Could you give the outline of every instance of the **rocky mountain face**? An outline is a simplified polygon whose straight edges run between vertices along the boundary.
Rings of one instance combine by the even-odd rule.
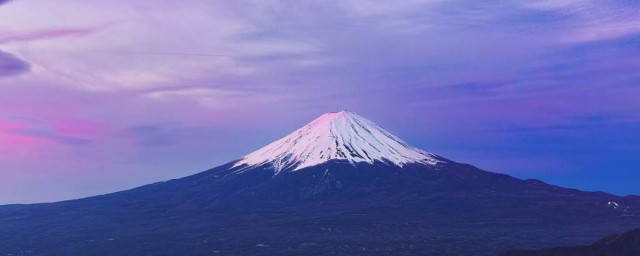
[[[621,197],[601,192],[586,192],[554,186],[537,180],[521,180],[506,175],[487,172],[470,165],[458,163],[413,147],[365,118],[350,112],[328,113],[289,135],[240,159],[192,176],[153,184],[131,190],[77,200],[46,204],[0,206],[0,255],[290,255],[495,255],[514,248],[540,248],[570,244],[584,244],[604,235],[640,226],[640,199],[636,197]]]

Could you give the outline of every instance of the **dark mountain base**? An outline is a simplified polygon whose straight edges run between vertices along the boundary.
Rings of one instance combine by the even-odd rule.
[[[640,255],[640,228],[620,235],[614,235],[608,236],[589,246],[560,247],[535,251],[514,251],[506,253],[502,256],[635,256]]]
[[[386,210],[388,214],[394,214],[398,219],[390,220],[374,213],[336,213],[332,216],[321,213],[304,217],[290,213],[221,215],[213,214],[195,218],[187,216],[165,219],[162,224],[154,220],[126,221],[104,229],[100,222],[84,228],[67,229],[63,223],[52,228],[28,227],[36,229],[30,231],[20,230],[2,238],[0,253],[18,255],[21,248],[25,255],[116,255],[195,255],[496,255],[511,248],[541,248],[566,244],[583,244],[599,236],[626,228],[631,221],[636,223],[640,220],[623,220],[618,223],[604,223],[597,225],[568,225],[550,226],[528,225],[507,225],[503,223],[455,223],[449,224],[450,220],[427,220],[427,216],[399,216],[392,210]]]
[[[540,248],[570,244],[583,244],[608,234],[640,226],[637,198],[619,197],[603,193],[593,193],[561,188],[533,180],[524,181],[507,176],[482,171],[472,166],[454,163],[430,167],[422,165],[394,167],[383,164],[359,166],[336,162],[294,172],[277,175],[267,166],[240,173],[229,164],[194,176],[151,185],[128,191],[80,200],[48,204],[0,207],[0,255],[282,255],[495,255],[513,248]],[[608,204],[613,200],[620,206],[613,208]]]

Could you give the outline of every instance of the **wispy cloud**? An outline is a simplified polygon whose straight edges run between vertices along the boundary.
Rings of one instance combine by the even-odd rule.
[[[202,106],[210,108],[222,108],[220,109],[234,107],[241,103],[248,98],[252,98],[257,101],[264,101],[267,95],[263,95],[259,96],[253,93],[242,90],[219,89],[206,87],[187,87],[185,88],[177,88],[162,90],[164,89],[155,90],[143,93],[145,96],[151,99],[158,100],[183,100],[185,99],[199,103]],[[262,97],[262,99],[257,99],[258,97]]]
[[[60,144],[72,146],[86,146],[93,142],[89,139],[83,138],[71,135],[64,134],[49,125],[45,122],[41,120],[30,118],[12,118],[14,125],[14,127],[6,128],[1,131],[10,135],[40,139],[53,142]]]
[[[7,43],[18,42],[40,40],[44,40],[68,37],[77,37],[90,35],[101,31],[107,28],[112,25],[101,25],[103,26],[89,27],[66,27],[45,29],[34,31],[22,32],[0,32],[0,44],[5,44]]]
[[[10,53],[4,52],[0,50],[0,78],[4,77],[13,76],[29,72],[30,68],[30,64],[23,60]]]
[[[562,40],[569,43],[579,43],[594,42],[615,39],[640,34],[640,7],[632,1],[622,1],[616,0],[608,1],[586,0],[563,0],[559,1],[551,0],[538,0],[536,1],[528,1],[521,3],[525,6],[534,9],[549,12],[558,19],[555,20],[562,29],[558,36]]]
[[[180,142],[177,135],[179,129],[176,123],[169,122],[167,123],[151,124],[139,125],[131,127],[126,131],[136,136],[137,142],[138,145],[144,147],[160,147],[169,146]]]
[[[62,135],[57,133],[53,131],[37,129],[38,128],[24,128],[11,130],[8,132],[15,135],[17,135],[38,138],[47,140],[66,145],[77,146],[83,146],[88,145],[92,143],[92,141],[88,139]]]

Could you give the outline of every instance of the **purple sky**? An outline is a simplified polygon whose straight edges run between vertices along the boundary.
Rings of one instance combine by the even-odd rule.
[[[432,1],[328,1],[99,0],[0,0],[0,204],[52,201],[106,193],[195,173],[237,158],[291,132],[325,112],[348,109],[369,118],[415,146],[448,158],[523,178],[537,178],[560,185],[589,190],[603,190],[619,194],[640,194],[640,31],[640,3],[630,0]]]

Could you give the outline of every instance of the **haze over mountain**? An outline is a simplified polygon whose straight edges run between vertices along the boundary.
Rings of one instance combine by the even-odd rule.
[[[483,171],[471,165],[459,163],[414,147],[367,119],[352,112],[343,111],[325,114],[287,136],[239,159],[195,175],[101,196],[48,204],[0,206],[0,254],[53,255],[265,255],[496,255],[509,249],[545,247],[589,242],[604,235],[640,226],[640,198],[636,196],[621,197],[601,192],[587,192],[555,186],[536,180],[521,180],[505,175]]]

